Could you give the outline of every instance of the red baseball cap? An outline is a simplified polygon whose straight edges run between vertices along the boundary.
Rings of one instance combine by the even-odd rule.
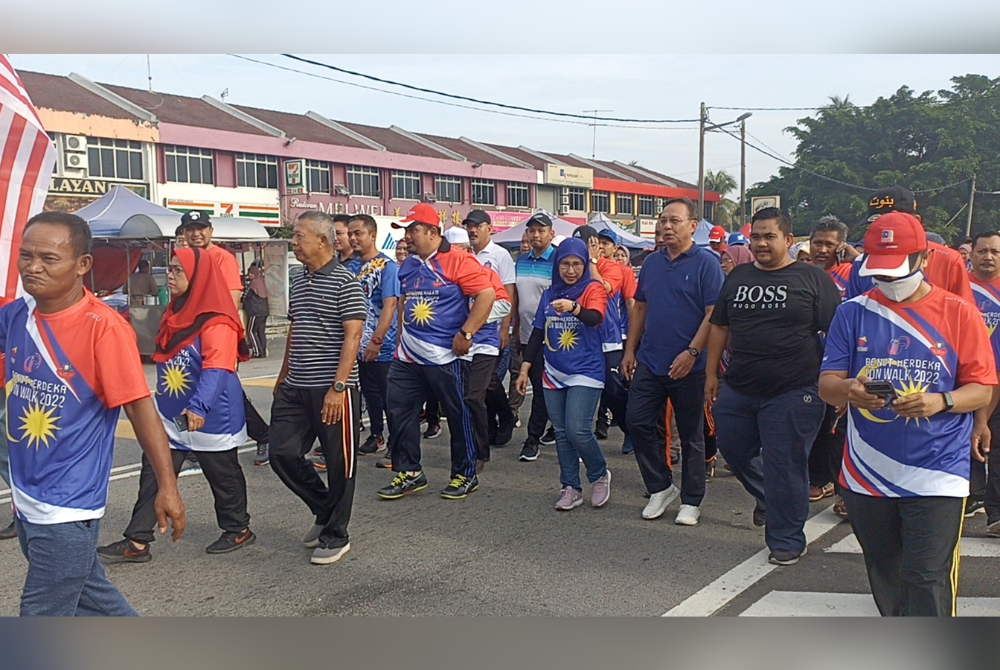
[[[727,235],[726,230],[721,226],[717,225],[712,228],[710,232],[709,239],[712,242],[725,242]]]
[[[928,250],[926,234],[922,225],[914,215],[897,211],[892,211],[878,217],[870,226],[864,238],[864,256],[859,276],[869,276],[904,277],[911,273],[910,255]]]
[[[394,228],[406,228],[409,226],[404,224],[419,223],[440,228],[441,224],[439,215],[432,205],[421,203],[412,207],[400,223],[392,222],[391,225]]]

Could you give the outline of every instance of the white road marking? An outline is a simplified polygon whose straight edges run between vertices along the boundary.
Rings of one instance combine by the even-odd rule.
[[[667,617],[709,617],[778,567],[767,562],[769,550],[765,548],[703,588],[663,615]],[[827,508],[806,521],[805,529],[807,545],[816,541],[838,525],[843,520],[832,512],[832,508]]]
[[[745,610],[740,616],[751,617],[877,617],[879,614],[872,596],[868,594],[860,594],[772,591]],[[1000,598],[965,598],[959,597],[957,601],[957,612],[959,616],[1000,616]]]
[[[1000,557],[1000,539],[972,538],[967,537],[960,540],[961,556],[966,557]],[[859,554],[863,553],[855,535],[851,534],[824,550],[828,553]]]

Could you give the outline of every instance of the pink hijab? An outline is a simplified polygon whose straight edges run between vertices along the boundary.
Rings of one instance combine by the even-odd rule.
[[[729,246],[721,255],[727,255],[732,259],[734,266],[750,263],[754,262],[754,257],[748,247],[744,245],[738,245],[734,246]]]

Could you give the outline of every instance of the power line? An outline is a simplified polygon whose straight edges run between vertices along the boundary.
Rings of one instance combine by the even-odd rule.
[[[657,124],[698,122],[698,119],[636,119],[609,117],[590,116],[523,107],[473,98],[419,87],[366,74],[288,54],[281,54],[282,56],[301,62],[382,83],[421,92],[483,105],[487,105],[537,114],[543,114],[569,118],[608,121],[622,123],[652,123]]]
[[[713,109],[737,111],[815,111],[823,108],[822,106],[818,107],[736,107],[714,106],[710,106],[706,109]]]
[[[549,118],[482,108],[402,93],[356,83],[267,62],[248,57],[235,54],[227,54],[231,57],[284,71],[367,90],[404,98],[475,111],[506,116],[543,121],[585,126],[594,126],[593,117],[582,117],[591,119],[591,123],[558,118]],[[698,130],[697,126],[668,126],[646,126],[597,123],[598,127],[623,128],[642,130]]]

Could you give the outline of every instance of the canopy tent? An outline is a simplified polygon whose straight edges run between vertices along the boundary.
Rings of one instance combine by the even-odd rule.
[[[624,230],[602,213],[597,213],[592,215],[588,224],[599,232],[603,230],[610,230],[616,234],[619,240],[620,245],[625,247],[631,251],[653,249],[655,245],[654,241],[649,239],[638,236]]]
[[[142,214],[156,216],[175,216],[177,222],[174,226],[179,225],[180,214],[149,201],[122,186],[114,186],[108,193],[92,203],[74,213],[87,221],[95,238],[116,238],[127,218],[136,214]]]
[[[174,239],[176,229],[180,224],[181,214],[167,209],[168,214],[152,214],[138,213],[128,217],[124,222],[117,235],[117,239]],[[212,238],[213,242],[232,241],[266,241],[271,239],[266,230],[257,220],[242,217],[217,217],[210,220],[213,228]]]
[[[509,229],[492,237],[492,241],[507,248],[518,248],[522,238],[526,229],[526,222],[533,215],[526,215],[524,221]],[[553,229],[556,235],[562,235],[566,237],[572,236],[573,232],[578,226],[575,224],[557,217],[543,210],[538,210],[551,218],[553,222]]]
[[[714,225],[703,218],[698,224],[693,237],[695,244],[701,247],[708,247],[709,243],[709,236]]]

